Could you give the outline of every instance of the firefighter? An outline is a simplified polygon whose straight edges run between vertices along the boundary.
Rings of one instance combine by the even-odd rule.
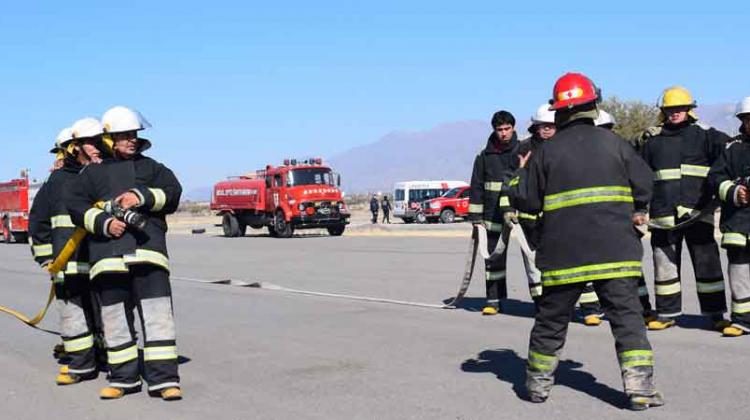
[[[677,86],[665,89],[659,101],[660,115],[660,125],[647,129],[641,140],[643,157],[655,174],[654,195],[650,205],[651,231],[651,243],[653,250],[657,318],[648,323],[649,330],[663,330],[674,325],[677,317],[682,314],[681,278],[680,274],[682,245],[683,239],[687,244],[693,265],[701,313],[710,317],[713,327],[721,331],[728,323],[723,316],[726,311],[725,288],[718,247],[714,237],[714,213],[713,194],[706,181],[710,167],[719,156],[729,138],[726,134],[700,124],[694,110],[696,103],[687,89]],[[682,227],[674,228],[677,223],[683,223]]]
[[[515,210],[511,208],[507,196],[503,192],[503,180],[508,178],[518,166],[518,154],[520,145],[515,130],[515,118],[510,112],[502,110],[495,113],[490,121],[493,131],[490,135],[485,148],[475,157],[471,180],[471,189],[469,211],[469,217],[472,223],[482,223],[487,230],[489,258],[485,260],[486,294],[486,305],[482,310],[482,315],[496,315],[500,310],[500,300],[507,298],[506,270],[507,248],[501,252],[495,252],[497,246],[500,241],[507,244],[510,233],[510,229],[504,221],[515,218]]]
[[[542,273],[543,293],[539,302],[530,340],[525,383],[531,401],[541,403],[547,399],[554,381],[554,374],[565,340],[572,310],[587,282],[592,282],[612,329],[624,385],[631,410],[641,410],[664,404],[653,383],[653,354],[646,333],[637,296],[637,279],[641,273],[642,246],[633,225],[645,223],[645,211],[653,185],[651,172],[633,149],[611,132],[594,126],[593,122],[597,115],[598,90],[586,75],[569,73],[559,78],[554,87],[551,109],[556,111],[555,119],[558,132],[552,141],[544,142],[530,161],[528,154],[521,160],[518,175],[509,182],[511,203],[521,211],[532,214],[544,211],[544,228],[541,233],[537,264]]]
[[[727,250],[729,279],[732,300],[731,325],[723,328],[722,333],[726,336],[739,336],[750,333],[750,251],[748,247],[748,236],[750,232],[750,207],[748,209],[750,180],[750,97],[746,97],[737,105],[736,116],[741,122],[740,133],[729,143],[709,172],[709,183],[722,203],[721,214],[722,247]]]
[[[554,122],[554,111],[549,110],[549,104],[542,104],[532,116],[528,130],[532,136],[520,142],[519,151],[519,156],[522,156],[529,152],[533,153],[541,146],[542,142],[551,138],[555,134],[556,130]],[[532,251],[536,251],[538,244],[538,238],[540,230],[538,225],[542,214],[529,214],[518,211],[518,220],[530,247]],[[530,295],[536,304],[542,293],[541,274],[534,264],[525,253],[521,253],[529,285]]]
[[[656,317],[653,311],[650,301],[648,289],[643,276],[641,276],[638,281],[638,293],[643,309],[643,316],[646,323],[653,321]],[[617,122],[613,115],[605,111],[600,109],[598,118],[593,122],[596,126],[604,128],[608,130],[613,130]],[[591,303],[591,308],[599,306],[598,299],[589,284],[582,295],[581,302],[586,301],[592,301],[596,299],[596,304]]]
[[[383,212],[383,219],[382,221],[385,225],[385,223],[390,224],[390,216],[389,218],[390,212],[392,207],[387,195],[385,195],[382,200],[381,204],[381,208]]]
[[[63,166],[53,172],[37,193],[30,211],[29,224],[35,258],[40,265],[46,268],[60,253],[75,229],[63,200],[64,191],[74,183],[80,170],[91,162],[99,162],[100,153],[96,145],[100,138],[99,123],[95,120],[83,119],[76,122],[72,128],[63,129],[57,137],[55,152],[63,154]],[[60,315],[60,333],[62,337],[66,366],[62,367],[56,378],[57,385],[69,385],[96,378],[98,374],[96,355],[97,315],[89,284],[89,269],[86,245],[81,244],[66,264],[65,268],[52,278],[55,285],[56,302]],[[42,253],[36,252],[43,245],[47,251]],[[73,141],[73,132],[78,133],[78,137]]]
[[[542,104],[532,116],[528,131],[531,133],[531,137],[520,142],[519,157],[531,152],[532,156],[544,141],[553,137],[556,131],[554,118],[555,112],[549,109],[549,104]],[[580,298],[579,304],[583,313],[583,323],[588,326],[600,326],[602,314],[598,298],[592,286],[588,283]],[[536,250],[541,227],[541,221],[542,213],[536,215],[519,212],[518,219],[531,249]],[[522,253],[523,260],[529,282],[530,294],[536,304],[542,292],[541,274],[524,253]]]
[[[169,168],[142,154],[152,145],[149,140],[138,137],[138,132],[151,126],[138,112],[125,107],[117,106],[104,113],[102,121],[106,144],[112,148],[113,158],[88,167],[80,173],[81,178],[69,192],[66,200],[73,222],[90,233],[90,275],[95,293],[101,305],[109,368],[109,385],[101,390],[100,399],[115,399],[140,390],[139,355],[133,312],[137,308],[143,334],[143,371],[150,393],[168,401],[182,398],[179,381],[175,326],[169,278],[169,264],[166,242],[166,215],[174,212],[179,204],[181,189],[180,183]]]

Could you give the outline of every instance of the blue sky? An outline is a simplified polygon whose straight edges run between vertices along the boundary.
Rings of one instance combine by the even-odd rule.
[[[0,14],[0,119],[1,124],[0,179],[9,179],[28,166],[39,177],[51,163],[47,152],[59,130],[85,115],[99,116],[109,107],[120,104],[138,108],[155,127],[144,134],[156,145],[150,154],[175,169],[187,189],[209,185],[221,178],[278,162],[285,156],[327,156],[373,141],[394,130],[422,130],[447,121],[488,118],[495,110],[506,107],[523,120],[549,97],[553,80],[566,71],[582,71],[596,81],[607,95],[654,102],[663,87],[674,84],[688,85],[701,104],[733,102],[750,94],[750,58],[744,29],[750,20],[750,6],[745,2],[702,3],[699,7],[676,3],[636,2],[515,2],[479,1],[279,2],[234,1],[194,2],[44,2],[5,3]],[[483,139],[456,139],[480,143]]]

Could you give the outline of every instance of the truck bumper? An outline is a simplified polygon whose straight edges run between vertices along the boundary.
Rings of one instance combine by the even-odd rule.
[[[349,219],[350,215],[346,214],[346,215],[341,214],[341,215],[332,216],[316,215],[309,216],[309,215],[296,216],[292,217],[291,222],[294,225],[295,229],[304,229],[323,228],[350,224],[349,223]]]

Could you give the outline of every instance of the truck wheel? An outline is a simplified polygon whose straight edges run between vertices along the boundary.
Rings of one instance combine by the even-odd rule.
[[[331,236],[339,236],[343,235],[344,231],[345,231],[346,225],[335,225],[337,226],[332,226],[327,228],[328,231]]]
[[[285,220],[284,214],[282,211],[278,211],[275,216],[274,221],[274,228],[279,238],[290,238],[293,234],[293,226]]]
[[[440,219],[441,223],[454,223],[455,221],[455,212],[450,209],[446,209],[441,212]]]
[[[416,221],[421,224],[426,223],[427,221],[427,219],[424,213],[419,213],[416,217]]]
[[[405,218],[407,217],[403,218],[402,219],[405,224],[410,224],[414,222],[415,221],[411,218]]]
[[[27,243],[28,241],[28,234],[23,232],[19,233],[12,234],[13,238],[16,243]]]
[[[268,226],[269,236],[273,237],[277,237],[277,235],[276,231],[272,225],[270,225]]]
[[[225,237],[237,237],[239,234],[239,224],[237,218],[233,214],[229,213],[225,213],[222,220],[222,224],[223,232]]]
[[[10,244],[12,240],[12,235],[10,229],[8,225],[8,221],[7,219],[3,221],[2,232],[3,236],[3,240],[6,244]]]

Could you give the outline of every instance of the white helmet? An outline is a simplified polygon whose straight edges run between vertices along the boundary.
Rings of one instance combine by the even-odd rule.
[[[750,114],[750,96],[746,97],[740,102],[736,105],[736,114],[735,112],[736,117],[740,118],[740,116],[746,114]]]
[[[610,128],[617,124],[616,120],[613,115],[603,110],[599,109],[598,112],[598,117],[594,121],[595,126],[602,126]]]
[[[139,112],[123,106],[115,106],[104,113],[102,117],[102,124],[106,133],[114,133],[143,130],[152,126]]]
[[[531,126],[547,123],[551,124],[555,124],[555,111],[549,109],[549,104],[542,104],[531,117]]]
[[[69,142],[73,140],[72,131],[72,127],[66,127],[59,132],[56,138],[55,143],[55,147],[49,151],[52,153],[56,153],[66,147]]]
[[[72,134],[72,139],[89,138],[98,136],[103,134],[103,129],[102,125],[99,120],[93,117],[87,117],[82,119],[78,120],[73,124],[71,128]]]

